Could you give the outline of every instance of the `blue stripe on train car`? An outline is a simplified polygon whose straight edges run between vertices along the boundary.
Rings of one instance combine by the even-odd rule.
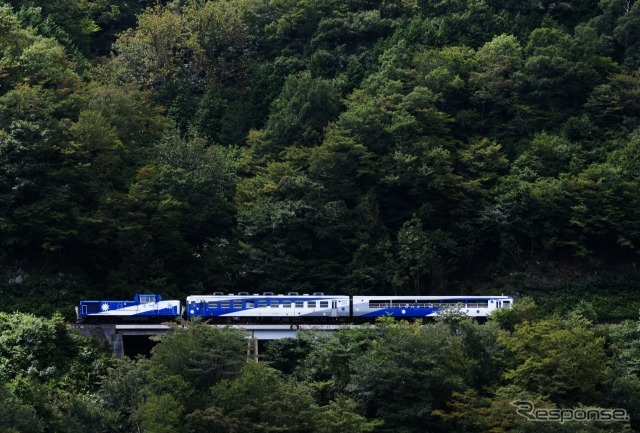
[[[260,297],[217,299],[214,301],[206,301],[204,300],[196,302],[194,306],[187,305],[187,316],[215,317],[219,316],[232,315],[232,314],[264,308],[269,308],[271,304],[267,305],[259,305],[259,301],[279,301],[278,306],[278,311],[283,311],[289,308],[308,308],[306,307],[295,307],[295,302],[328,302],[329,306],[323,307],[316,306],[319,309],[330,309],[330,303],[334,301],[343,301],[348,300],[343,298],[333,298],[308,296],[304,297],[295,297],[279,296],[274,296]],[[217,306],[219,302],[233,302],[238,304],[238,306],[222,308]],[[254,307],[249,307],[245,306],[247,302],[254,302]],[[283,307],[284,302],[291,303],[290,307]],[[216,303],[214,307],[210,306],[209,302]],[[341,311],[346,311],[346,307],[342,306]]]

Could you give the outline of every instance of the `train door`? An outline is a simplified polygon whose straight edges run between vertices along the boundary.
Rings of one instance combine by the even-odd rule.
[[[333,318],[337,318],[338,316],[338,312],[337,301],[335,300],[333,301],[331,301],[331,317]]]
[[[87,306],[88,305],[84,304],[82,306],[82,315],[87,315],[88,313]]]

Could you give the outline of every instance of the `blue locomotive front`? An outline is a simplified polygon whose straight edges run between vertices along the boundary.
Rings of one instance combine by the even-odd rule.
[[[146,320],[148,321],[171,320],[175,319],[181,315],[181,304],[179,300],[163,300],[160,294],[136,294],[133,300],[122,301],[106,300],[82,300],[76,309],[77,321],[79,322],[95,320],[100,321]]]

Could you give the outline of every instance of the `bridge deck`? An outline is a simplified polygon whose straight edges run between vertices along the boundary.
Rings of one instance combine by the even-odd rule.
[[[111,345],[112,349],[117,356],[123,356],[123,336],[149,336],[166,334],[171,329],[171,325],[159,324],[118,324],[114,325],[78,324],[73,324],[72,328],[87,336],[103,338]],[[226,328],[241,329],[247,332],[247,338],[259,340],[272,340],[288,338],[296,338],[298,331],[311,331],[324,333],[337,331],[341,329],[359,326],[371,326],[369,325],[330,325],[324,324],[320,325],[302,324],[236,324],[234,325],[208,325],[217,328]]]

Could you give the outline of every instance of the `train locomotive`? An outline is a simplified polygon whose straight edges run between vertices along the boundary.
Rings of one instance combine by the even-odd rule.
[[[163,300],[159,294],[137,294],[132,301],[92,300],[82,301],[76,309],[77,321],[97,323],[114,322],[153,321],[158,322],[175,320],[179,318],[199,318],[212,323],[275,323],[280,322],[303,323],[328,323],[335,322],[358,323],[370,321],[386,316],[397,318],[415,319],[436,317],[446,311],[454,309],[470,317],[485,318],[497,309],[510,308],[513,304],[513,297],[504,295],[494,296],[392,296],[326,295],[321,292],[310,294],[289,293],[285,295],[268,292],[261,294],[252,294],[241,292],[237,294],[188,295],[184,309],[180,300]]]
[[[80,323],[85,321],[90,322],[101,323],[135,321],[167,321],[174,320],[181,316],[182,312],[181,303],[179,300],[163,300],[161,295],[157,294],[136,294],[133,300],[82,300],[76,308],[77,321]]]

